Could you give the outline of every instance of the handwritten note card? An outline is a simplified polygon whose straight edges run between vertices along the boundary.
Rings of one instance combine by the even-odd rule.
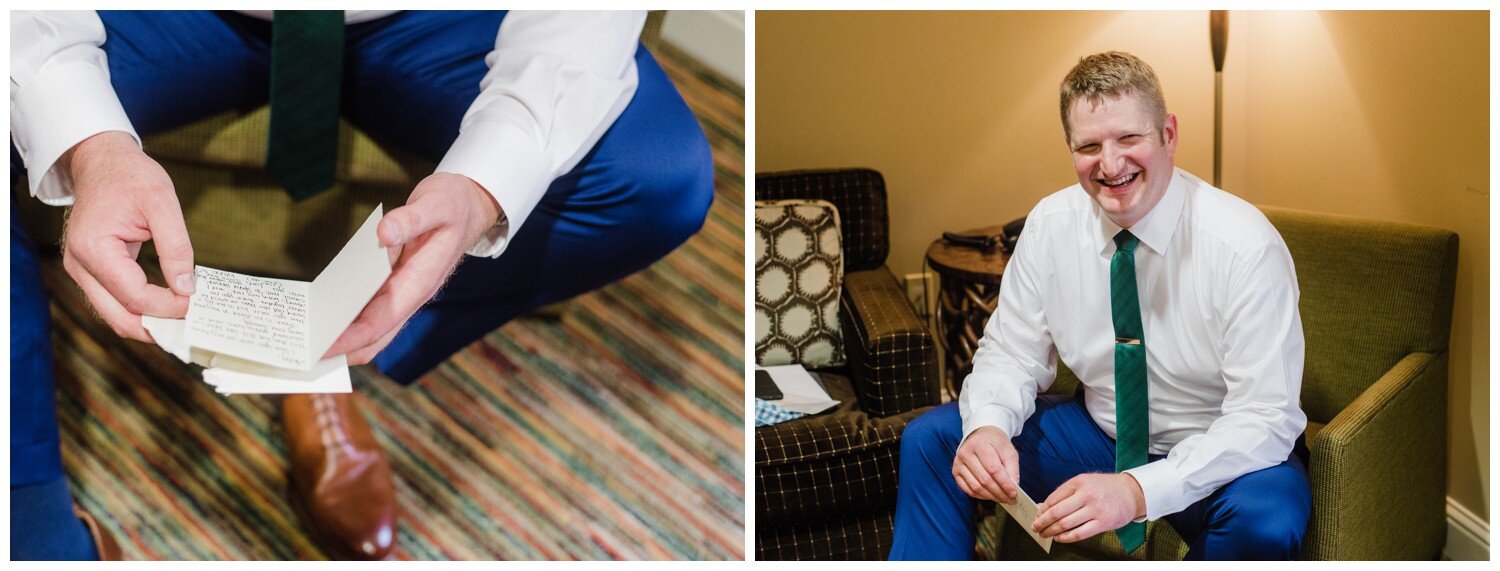
[[[352,390],[346,356],[321,357],[364,307],[392,273],[388,254],[375,233],[384,211],[378,205],[339,253],[312,282],[258,277],[199,266],[195,269],[196,285],[185,320],[142,316],[142,324],[162,348],[182,360],[204,366],[204,380],[222,394],[348,393]]]
[[[313,282],[258,277],[200,266],[196,268],[196,286],[186,318],[185,343],[190,348],[282,369],[303,372],[314,369],[330,346],[349,325],[390,275],[390,261],[385,248],[380,245],[376,232],[383,210],[377,206],[341,251]]]
[[[318,361],[307,372],[267,365],[189,346],[186,341],[186,320],[142,316],[142,323],[159,346],[183,361],[203,366],[203,380],[224,395],[245,394],[348,393],[353,390],[346,360],[344,355]]]
[[[246,275],[199,266],[196,271],[196,290],[187,316],[189,345],[218,353],[235,355],[245,359],[285,368],[303,370],[311,364],[308,352],[308,306],[309,288],[307,283]]]

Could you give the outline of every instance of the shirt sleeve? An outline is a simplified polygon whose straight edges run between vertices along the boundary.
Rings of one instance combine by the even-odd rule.
[[[644,12],[537,12],[511,11],[503,21],[496,38],[496,47],[484,58],[489,69],[480,84],[481,92],[463,117],[459,135],[435,170],[459,174],[474,180],[493,196],[502,211],[501,221],[468,252],[471,256],[496,257],[505,249],[510,238],[523,225],[553,180],[573,168],[615,121],[634,95],[638,80],[634,58],[645,17]]]
[[[1044,223],[1033,212],[1003,276],[996,310],[987,323],[973,360],[973,370],[965,380],[958,400],[964,438],[980,427],[997,426],[1012,438],[1019,435],[1027,418],[1033,413],[1038,392],[1050,386],[1056,375],[1056,351],[1043,307],[1044,261],[1048,246],[1040,228]]]
[[[1226,389],[1221,415],[1204,433],[1188,437],[1172,448],[1164,459],[1129,470],[1142,487],[1147,507],[1146,519],[1155,519],[1178,512],[1242,475],[1279,464],[1287,459],[1296,437],[1305,429],[1306,417],[1298,402],[1304,361],[1304,342],[1298,307],[1299,293],[1290,252],[1278,241],[1241,260],[1230,284],[1225,314],[1225,355],[1222,368]]]
[[[65,152],[88,137],[107,131],[123,131],[140,141],[111,84],[106,55],[100,46],[105,42],[105,30],[96,13],[91,11],[17,11],[11,13],[11,130],[13,142],[27,170],[30,193],[49,205],[69,205],[74,201],[70,174],[57,164]]]

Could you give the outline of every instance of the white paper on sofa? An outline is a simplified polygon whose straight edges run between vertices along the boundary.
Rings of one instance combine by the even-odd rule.
[[[757,366],[755,370],[764,370],[771,376],[772,380],[783,393],[782,399],[766,401],[787,409],[806,414],[817,414],[838,405],[840,401],[834,400],[817,380],[801,364],[792,364],[763,367]]]

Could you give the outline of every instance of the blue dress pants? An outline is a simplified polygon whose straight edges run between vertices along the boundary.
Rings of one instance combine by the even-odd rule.
[[[701,227],[713,194],[713,165],[707,141],[694,116],[648,51],[637,49],[638,89],[624,112],[575,169],[556,180],[498,259],[466,258],[442,290],[373,361],[383,374],[408,384],[465,346],[510,320],[537,307],[596,289],[646,267],[679,245]],[[461,119],[477,94],[504,12],[410,11],[347,27],[342,115],[379,143],[406,148],[437,162],[458,135]],[[269,93],[270,23],[241,15],[210,12],[101,12],[112,82],[133,124],[142,134],[157,132],[232,109],[265,104]]]
[[[35,247],[19,224],[16,211],[12,207],[10,245],[11,262],[10,433],[11,457],[10,476],[10,543],[12,560],[85,560],[98,558],[86,530],[72,512],[72,497],[62,473],[55,396],[48,309]]]
[[[637,92],[620,117],[574,169],[555,180],[499,259],[466,257],[438,295],[416,313],[373,364],[397,382],[410,383],[465,346],[512,319],[538,307],[594,290],[644,268],[678,246],[701,227],[713,197],[713,164],[707,140],[691,112],[650,53],[639,47],[635,59],[640,77]],[[504,12],[409,12],[346,27],[345,82],[341,112],[345,118],[381,144],[403,147],[437,162],[457,137],[461,118],[477,94]],[[265,103],[269,95],[270,23],[238,14],[201,11],[106,12],[101,12],[112,84],[136,130],[145,136],[233,109],[250,109]],[[12,486],[61,479],[46,307],[35,253],[12,217]],[[18,172],[17,153],[12,149],[12,172]]]
[[[1303,461],[1294,454],[1281,464],[1241,476],[1180,512],[1163,517],[1189,545],[1187,560],[1291,560],[1299,555],[1311,508],[1310,490]],[[890,558],[901,560],[968,560],[974,556],[976,500],[964,493],[955,482],[951,469],[963,432],[957,403],[948,403],[910,422],[902,435],[894,541]],[[1093,422],[1079,399],[1049,395],[1037,398],[1035,411],[1012,442],[1018,451],[1022,489],[1040,504],[1061,484],[1082,473],[1114,473],[1115,443]]]

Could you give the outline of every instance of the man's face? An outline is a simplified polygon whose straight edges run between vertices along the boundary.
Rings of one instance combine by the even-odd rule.
[[[1114,223],[1123,228],[1133,227],[1158,203],[1168,187],[1173,173],[1173,160],[1177,143],[1175,116],[1168,114],[1161,130],[1157,130],[1150,108],[1139,96],[1127,95],[1092,102],[1081,99],[1071,104],[1069,116],[1071,126],[1070,149],[1080,184],[1103,209]]]

